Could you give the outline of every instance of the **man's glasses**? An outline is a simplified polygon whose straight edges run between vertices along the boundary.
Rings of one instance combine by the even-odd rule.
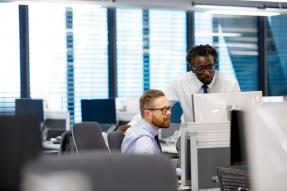
[[[205,67],[202,66],[198,67],[191,65],[190,64],[191,67],[193,72],[197,73],[201,74],[199,73],[204,73],[205,71],[212,72],[215,70],[215,65],[213,64],[211,65],[209,65]]]
[[[171,112],[171,106],[167,107],[157,108],[146,109],[148,110],[152,110],[150,111],[156,110],[160,110],[164,116],[165,114],[166,116],[167,111]]]

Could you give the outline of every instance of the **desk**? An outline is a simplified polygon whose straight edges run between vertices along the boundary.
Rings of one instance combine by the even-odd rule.
[[[176,149],[175,144],[163,143],[161,143],[162,151],[163,152],[165,153],[176,154],[178,153]]]
[[[55,144],[51,141],[44,141],[43,144],[44,151],[45,149],[48,150],[58,150],[59,152],[60,148],[60,144]]]

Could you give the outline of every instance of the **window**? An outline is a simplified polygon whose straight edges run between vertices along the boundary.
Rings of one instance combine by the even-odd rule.
[[[60,111],[63,110],[69,110],[71,115],[71,123],[81,121],[80,110],[80,100],[90,98],[108,98],[108,65],[107,52],[108,48],[107,35],[107,10],[98,8],[92,5],[85,6],[65,7],[58,4],[33,5],[29,6],[30,42],[31,97],[35,98],[44,98],[48,104],[48,109]]]
[[[73,23],[74,45],[74,69],[75,91],[75,121],[77,122],[81,121],[81,109],[80,100],[83,99],[108,98],[108,44],[107,21],[107,9],[103,8],[98,8],[92,5],[87,6],[75,6],[73,9]]]
[[[186,13],[182,11],[152,10],[126,9],[117,9],[117,57],[118,71],[117,75],[118,79],[118,97],[142,95],[143,91],[152,88],[165,89],[171,80],[180,74],[186,71],[185,57],[186,53]]]
[[[235,76],[239,82],[242,91],[258,90],[258,54],[257,21],[257,17],[247,16],[207,15],[205,13],[195,12],[195,44],[209,44],[217,48],[218,54],[218,69]]]
[[[150,88],[160,89],[164,90],[173,79],[181,74],[186,72],[186,63],[185,59],[186,55],[186,12],[182,11],[153,10],[150,10]]]
[[[287,16],[274,16],[268,18],[268,25],[267,31],[268,29],[267,42],[267,52],[268,74],[268,95],[272,96],[276,96],[287,95],[287,40],[287,35],[286,37],[287,29],[285,26],[287,25]]]
[[[0,23],[1,27],[0,34],[0,68],[1,66],[0,75],[0,112],[3,116],[3,114],[14,114],[15,109],[15,98],[20,98],[20,62],[19,53],[20,55],[19,48],[19,25],[18,6],[5,4],[0,4]]]
[[[117,75],[118,97],[135,96],[141,95],[143,91],[143,33],[142,10],[136,9],[117,9],[116,12],[117,39]]]
[[[66,70],[67,63],[66,58],[66,42],[65,13],[65,7],[52,4],[31,4],[29,7],[29,17],[30,63],[30,78],[31,98],[40,98],[44,99],[49,110],[63,111],[67,111]]]

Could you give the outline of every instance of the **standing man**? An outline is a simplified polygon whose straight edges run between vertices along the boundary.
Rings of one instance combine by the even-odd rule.
[[[121,147],[121,153],[146,154],[157,154],[161,152],[161,149],[158,138],[158,130],[161,128],[169,128],[170,123],[171,107],[169,102],[166,98],[163,92],[159,90],[147,90],[144,94],[140,99],[139,103],[140,107],[141,118],[126,131]]]
[[[191,70],[183,75],[179,76],[172,81],[164,92],[167,99],[172,105],[176,102],[180,102],[180,104],[183,110],[183,118],[182,118],[184,122],[193,122],[193,108],[191,94],[210,93],[240,92],[240,88],[237,80],[232,76],[215,70],[215,66],[217,58],[217,54],[216,49],[207,44],[208,45],[200,45],[196,46],[189,50],[187,55],[186,60]],[[119,130],[124,132],[128,128],[139,120],[139,115],[137,115],[129,124],[119,127]]]
[[[234,77],[215,70],[215,66],[217,58],[217,54],[216,49],[208,45],[199,45],[191,49],[188,53],[186,59],[190,67],[190,71],[174,79],[165,91],[166,98],[172,103],[179,101],[183,110],[183,121],[188,122],[194,121],[193,116],[192,104],[191,95],[201,93],[214,93],[235,92],[239,92],[240,88],[237,81]]]

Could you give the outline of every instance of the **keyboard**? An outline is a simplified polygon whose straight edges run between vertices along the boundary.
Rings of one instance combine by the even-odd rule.
[[[235,168],[218,167],[217,169],[217,173],[220,186],[221,190],[224,191],[245,191],[249,190],[249,181],[248,174],[247,170]]]

